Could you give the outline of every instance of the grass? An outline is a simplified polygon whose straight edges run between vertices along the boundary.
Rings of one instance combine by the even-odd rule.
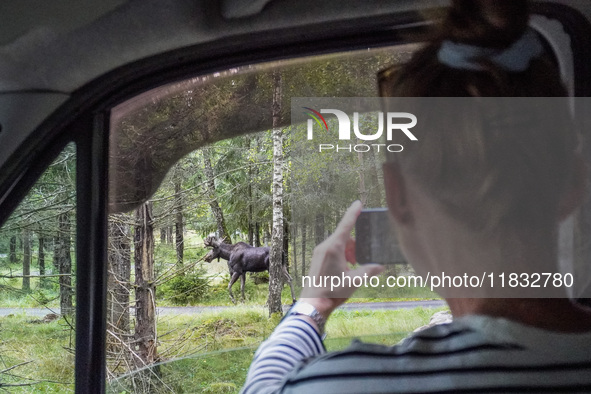
[[[0,307],[5,308],[40,308],[44,307],[53,308],[59,308],[59,293],[50,289],[41,289],[37,287],[32,287],[32,291],[28,293],[22,291],[14,288],[4,288],[0,287]]]
[[[268,319],[266,308],[257,307],[238,306],[233,308],[217,311],[206,311],[198,314],[186,315],[165,315],[159,317],[158,328],[160,335],[159,339],[160,345],[159,352],[161,356],[170,357],[172,347],[177,355],[185,355],[192,352],[198,352],[203,353],[225,349],[256,345],[269,335],[278,322],[276,318]],[[179,342],[182,342],[182,348],[187,350],[179,350]]]
[[[163,363],[151,369],[158,372],[160,382],[150,387],[149,392],[159,392],[158,388],[170,387],[176,393],[208,392],[213,393],[237,393],[243,383],[255,349],[272,331],[278,322],[276,317],[269,319],[267,310],[260,306],[237,306],[232,308],[189,315],[163,315],[158,318],[158,352]],[[74,355],[68,350],[74,339],[63,320],[36,324],[31,322],[33,318],[20,315],[0,318],[0,371],[27,361],[33,361],[10,371],[15,377],[0,375],[0,384],[45,381],[28,387],[13,387],[10,392],[23,393],[65,393],[73,391]],[[372,342],[384,344],[395,344],[416,328],[427,323],[435,309],[415,308],[415,309],[391,311],[386,310],[336,311],[328,321],[326,346],[330,351],[346,348],[354,336]],[[109,393],[147,392],[138,388],[130,389],[133,379],[143,375],[138,372],[114,380],[109,387]]]
[[[30,386],[12,387],[10,392],[27,393],[62,393],[73,392],[74,368],[74,354],[70,350],[74,345],[74,336],[63,319],[58,320],[48,323],[33,323],[34,318],[22,315],[16,315],[0,318],[0,371],[22,363],[28,363],[9,371],[10,375],[2,373],[0,380],[0,387],[4,384],[31,383],[40,382]]]
[[[336,310],[328,321],[327,330],[332,338],[346,337],[386,335],[411,332],[418,327],[428,323],[435,309],[418,307],[413,309],[387,310],[360,310],[356,311]],[[446,308],[439,308],[436,310],[442,310]]]
[[[235,306],[230,300],[227,290],[228,276],[226,263],[222,261],[215,267],[203,263],[211,275],[217,271],[218,281],[211,283],[204,297],[194,306],[234,306],[228,309],[191,315],[163,315],[158,318],[158,352],[162,363],[151,368],[151,377],[157,376],[156,383],[147,388],[137,387],[133,390],[133,384],[145,383],[145,371],[136,372],[113,381],[108,392],[120,394],[135,392],[157,392],[169,388],[176,393],[237,393],[243,383],[255,349],[272,331],[278,322],[276,317],[269,319],[267,310],[263,307],[267,300],[268,284],[256,284],[248,275],[245,289],[246,301]],[[7,317],[0,317],[0,371],[15,367],[5,373],[0,373],[0,388],[8,388],[7,384],[31,383],[30,386],[10,387],[10,392],[23,393],[62,393],[73,392],[74,356],[72,352],[74,337],[64,319],[47,323],[32,323],[35,319],[20,314]],[[418,308],[411,310],[389,311],[385,310],[335,311],[327,325],[329,337],[326,341],[327,350],[344,349],[354,337],[381,344],[395,344],[417,327],[426,324],[435,310]],[[0,307],[55,307],[59,305],[57,284],[41,290],[38,279],[31,279],[32,292],[28,293],[7,288],[20,288],[21,279],[4,279],[0,284]],[[440,298],[435,294],[423,288],[399,288],[358,294],[350,302],[396,301]],[[173,245],[157,245],[155,254],[156,270],[163,273],[176,258]],[[157,288],[157,306],[176,306],[165,286]],[[206,252],[202,247],[186,248],[185,257],[186,264],[199,260]],[[289,286],[284,286],[282,300],[284,304],[292,303]],[[19,270],[19,265],[9,267],[3,264],[3,274]],[[240,300],[239,281],[234,287],[234,296]],[[296,297],[302,290],[296,282]]]
[[[266,312],[263,308],[238,307],[217,313],[206,313],[195,316],[176,317],[168,319],[169,328],[180,328],[200,350],[198,353],[162,363],[157,368],[159,378],[148,391],[155,392],[196,393],[237,393],[244,382],[254,351],[260,342],[270,334],[277,322],[266,318]],[[333,314],[327,324],[328,337],[325,343],[328,351],[345,349],[354,337],[365,341],[387,345],[396,344],[416,328],[427,323],[436,310],[421,308],[392,311],[385,310],[338,311]],[[117,394],[137,392],[130,388],[137,373],[132,373],[111,382],[108,392]],[[165,353],[167,344],[162,343],[160,349]],[[161,321],[159,328],[164,326]]]
[[[427,288],[401,288],[397,289],[390,289],[387,294],[382,295],[376,292],[370,293],[366,293],[360,291],[347,301],[348,303],[371,302],[387,302],[441,299],[439,295],[431,291]],[[245,300],[244,305],[262,305],[266,303],[268,295],[268,284],[263,284],[255,285],[253,281],[247,276],[247,280],[245,286]],[[233,305],[229,297],[227,289],[227,281],[222,284],[213,285],[209,290],[206,296],[202,301],[195,304],[200,306],[223,305]],[[282,291],[282,302],[285,304],[291,304],[291,293],[288,285],[285,285]],[[234,295],[237,300],[240,300],[240,288],[239,284],[235,284],[233,290]],[[301,292],[301,287],[295,287],[296,299]],[[171,305],[171,303],[164,301],[161,305]]]

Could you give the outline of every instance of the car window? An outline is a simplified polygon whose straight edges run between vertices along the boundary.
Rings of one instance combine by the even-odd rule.
[[[76,242],[76,146],[72,143],[68,144],[37,181],[24,199],[0,229],[0,354],[1,362],[0,373],[1,387],[14,392],[73,392],[76,324],[75,313],[76,297],[75,293],[76,271],[77,262],[75,258]]]
[[[376,151],[321,156],[307,138],[305,121],[292,124],[293,101],[298,97],[376,97],[376,72],[388,65],[405,62],[419,45],[405,45],[242,66],[192,78],[147,92],[115,107],[111,115],[109,194],[109,268],[107,362],[112,392],[142,386],[144,391],[163,386],[175,390],[196,384],[215,393],[226,385],[236,392],[245,377],[247,360],[234,367],[223,364],[246,351],[227,352],[223,350],[246,346],[247,354],[269,333],[267,304],[269,275],[263,268],[246,276],[243,302],[239,278],[231,278],[226,255],[212,255],[219,243],[235,245],[242,242],[254,247],[271,247],[277,225],[275,207],[280,204],[283,257],[295,292],[299,294],[301,278],[307,272],[313,247],[333,231],[345,207],[354,199],[362,199],[368,207],[386,205],[381,180],[381,154]],[[286,282],[279,299],[284,305],[292,302],[291,287]],[[238,368],[236,376],[225,381],[209,371],[217,365],[223,376]],[[367,129],[376,119],[376,114],[366,113],[361,120]],[[411,327],[364,333],[385,335],[411,329]],[[392,272],[403,273],[412,270],[403,264],[392,267]],[[189,366],[198,370],[190,382],[184,371]],[[330,135],[319,134],[313,143],[332,140]],[[429,290],[415,297],[439,298]],[[154,369],[153,364],[177,359],[185,362],[169,362]],[[237,280],[230,296],[227,284]],[[335,127],[336,118],[327,122]]]

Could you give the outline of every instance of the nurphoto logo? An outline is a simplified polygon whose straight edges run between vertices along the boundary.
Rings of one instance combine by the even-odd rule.
[[[364,134],[360,129],[359,112],[353,112],[353,132],[356,138],[367,143],[353,144],[319,144],[319,152],[328,151],[367,152],[373,149],[378,151],[385,150],[389,152],[402,152],[403,146],[399,144],[379,143],[368,143],[378,140],[383,137],[385,121],[386,142],[390,142],[395,132],[401,132],[412,141],[418,140],[414,134],[409,130],[417,125],[417,119],[415,115],[405,112],[378,112],[377,121],[377,130],[372,134]],[[338,122],[338,137],[339,141],[351,141],[351,120],[347,114],[343,111],[335,109],[321,109],[318,111],[309,107],[302,107],[307,111],[304,113],[312,118],[307,120],[307,140],[313,140],[314,134],[314,122],[319,128],[330,132],[327,121],[322,114],[331,114],[335,116]],[[406,122],[400,123],[401,120],[406,120]]]

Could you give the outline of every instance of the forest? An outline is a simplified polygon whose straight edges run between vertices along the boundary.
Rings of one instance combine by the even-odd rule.
[[[269,331],[291,299],[280,269],[285,264],[297,287],[306,273],[313,248],[331,233],[347,206],[358,198],[368,207],[384,207],[385,197],[381,185],[380,154],[372,151],[343,154],[319,154],[306,138],[305,124],[290,124],[290,100],[295,97],[375,97],[375,71],[407,59],[414,47],[398,47],[245,66],[196,77],[146,92],[113,108],[111,118],[109,181],[107,348],[109,381],[118,382],[114,392],[182,392],[179,373],[171,371],[164,362],[214,350],[256,345]],[[76,276],[76,243],[76,146],[72,143],[64,148],[0,231],[0,307],[44,307],[48,313],[39,321],[12,314],[15,325],[52,324],[53,331],[44,334],[46,340],[56,334],[68,366],[63,372],[39,376],[27,369],[29,363],[42,365],[35,354],[13,354],[7,335],[0,330],[0,388],[19,387],[47,392],[72,391],[73,338],[75,334]],[[212,236],[230,245],[239,242],[270,248],[270,271],[247,275],[246,300],[234,306],[226,290],[230,276],[224,260],[207,263],[205,239]],[[182,316],[165,318],[159,308],[172,306],[231,307],[217,316],[204,309],[198,324]],[[212,379],[213,386],[202,386],[203,391],[224,392],[225,388]],[[334,141],[334,136],[317,133],[315,144]],[[395,275],[410,269],[402,264],[389,268]],[[242,363],[253,355],[250,347],[239,356]],[[373,122],[372,114],[363,114],[359,124]],[[11,324],[7,317],[0,320],[0,329]],[[228,393],[236,391],[239,384],[229,383]],[[432,297],[421,293],[397,297]],[[427,314],[422,312],[418,322],[422,322]]]

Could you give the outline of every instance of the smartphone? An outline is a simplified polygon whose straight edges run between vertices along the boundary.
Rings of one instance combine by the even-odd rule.
[[[363,209],[356,221],[355,230],[355,251],[357,263],[362,264],[372,263],[385,264],[404,264],[405,260],[401,252],[391,224],[387,208],[374,208],[370,209]]]

